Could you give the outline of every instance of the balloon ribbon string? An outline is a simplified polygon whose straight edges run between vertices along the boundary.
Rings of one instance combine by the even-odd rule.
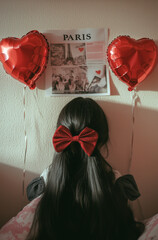
[[[132,126],[131,139],[130,154],[129,162],[128,167],[128,173],[130,173],[131,169],[133,154],[134,138],[134,131],[135,115],[135,111],[136,103],[137,95],[134,89],[132,93],[131,91],[132,97]]]
[[[134,132],[135,116],[136,100],[138,99],[138,95],[137,95],[135,90],[134,89],[132,93],[131,91],[132,97],[132,126],[131,141],[130,156],[128,167],[128,173],[130,173],[132,164],[133,153],[134,145]],[[146,219],[145,218],[142,207],[140,203],[139,199],[137,199],[137,202],[140,213],[142,219]]]
[[[23,89],[23,98],[24,114],[24,128],[25,144],[25,150],[24,155],[23,168],[23,172],[22,187],[22,191],[23,197],[24,199],[25,193],[25,183],[26,167],[26,163],[27,147],[27,140],[26,125],[26,84]]]

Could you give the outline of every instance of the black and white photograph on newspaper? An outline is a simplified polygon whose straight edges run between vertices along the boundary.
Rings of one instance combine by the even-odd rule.
[[[65,31],[57,30],[51,31],[45,34],[49,42],[50,48],[50,55],[48,64],[45,75],[45,80],[46,96],[52,96],[64,94],[73,94],[106,95],[110,95],[109,74],[107,68],[106,51],[108,43],[108,33],[107,29],[79,29],[77,30],[63,30]]]

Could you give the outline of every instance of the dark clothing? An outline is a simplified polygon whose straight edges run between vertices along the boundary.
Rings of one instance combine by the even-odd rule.
[[[45,187],[45,183],[43,177],[40,177],[33,179],[29,184],[27,187],[26,193],[27,191],[27,197],[29,201],[31,201],[42,194],[44,191]]]
[[[140,195],[137,185],[133,176],[129,174],[128,174],[118,178],[115,183],[115,189],[121,191],[125,199],[130,200],[132,201],[137,199]],[[34,179],[30,182],[30,183],[27,188],[27,194],[28,200],[32,201],[32,200],[40,195],[44,192],[45,187],[45,183],[43,177],[39,177]]]

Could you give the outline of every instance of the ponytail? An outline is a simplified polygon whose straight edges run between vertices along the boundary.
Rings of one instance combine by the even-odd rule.
[[[111,187],[111,182],[113,182],[114,176],[113,172],[110,166],[103,158],[97,148],[92,156],[88,156],[77,143],[72,143],[71,146],[64,150],[63,152],[55,154],[52,164],[49,170],[47,186],[36,211],[34,221],[29,235],[36,227],[38,233],[36,238],[29,238],[26,240],[37,239],[42,239],[42,235],[46,239],[61,239],[57,235],[62,237],[61,226],[64,233],[65,223],[68,228],[76,229],[79,227],[82,232],[89,232],[92,238],[97,231],[98,240],[103,238],[99,238],[105,231],[105,214],[106,214],[112,199],[112,194],[110,193]],[[80,226],[76,226],[76,224],[72,217],[76,213],[80,222]],[[88,234],[87,237],[91,237]]]

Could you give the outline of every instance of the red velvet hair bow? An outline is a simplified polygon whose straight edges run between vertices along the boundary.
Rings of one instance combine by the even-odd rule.
[[[91,155],[93,152],[97,142],[98,138],[98,133],[94,130],[90,128],[87,127],[82,130],[79,135],[73,137],[69,129],[62,125],[58,127],[53,137],[53,144],[56,151],[57,152],[61,152],[71,144],[71,142],[75,141],[79,142],[82,148],[88,156],[92,156]]]

